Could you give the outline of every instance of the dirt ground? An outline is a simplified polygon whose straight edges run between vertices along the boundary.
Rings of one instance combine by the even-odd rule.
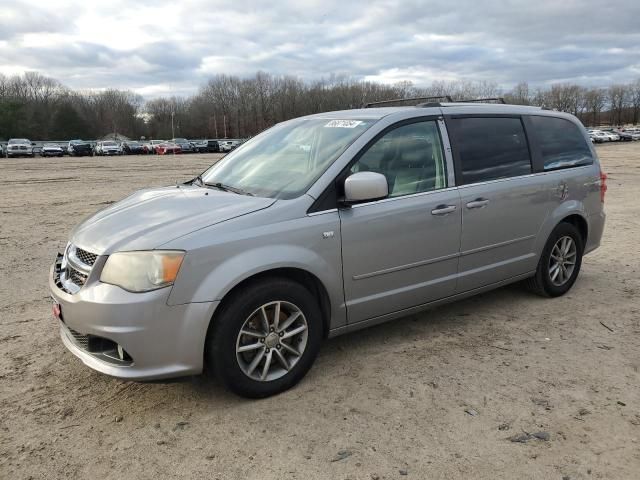
[[[126,383],[91,371],[63,347],[52,313],[46,277],[56,252],[64,246],[70,229],[87,215],[139,188],[185,181],[214,161],[215,155],[62,159],[0,159],[0,479],[47,478],[368,479],[635,479],[640,478],[640,144],[599,145],[598,150],[609,179],[606,206],[608,217],[602,247],[585,259],[579,281],[568,295],[553,300],[538,298],[515,285],[421,314],[327,341],[309,375],[295,389],[267,400],[249,401],[233,396],[202,376],[168,382]],[[546,432],[521,444],[507,439],[526,433]]]

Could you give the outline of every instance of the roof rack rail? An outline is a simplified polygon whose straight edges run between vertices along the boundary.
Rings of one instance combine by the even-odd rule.
[[[363,108],[369,108],[373,106],[381,106],[385,104],[401,102],[416,101],[428,101],[440,99],[445,99],[449,102],[453,101],[450,96],[446,95],[441,96],[421,97],[402,98],[380,101],[370,102],[363,105]],[[422,106],[427,105],[423,103],[416,106]]]
[[[491,98],[481,98],[473,99],[457,100],[453,103],[493,103],[506,104],[506,103],[503,97],[493,97]]]

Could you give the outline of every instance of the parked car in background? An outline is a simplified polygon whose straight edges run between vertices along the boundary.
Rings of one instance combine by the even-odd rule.
[[[93,148],[90,142],[78,139],[69,141],[67,148],[68,154],[71,156],[93,156]]]
[[[208,144],[207,140],[193,140],[191,142],[194,148],[195,152],[200,153],[207,153],[208,151]]]
[[[235,149],[240,143],[239,141],[231,140],[225,140],[223,141],[219,141],[219,146],[220,152],[229,152]]]
[[[160,144],[155,147],[156,154],[160,155],[171,154],[181,154],[182,152],[180,146],[174,143],[170,142],[165,142]]]
[[[175,138],[170,141],[170,142],[179,146],[181,150],[182,153],[191,153],[195,152],[195,150],[193,144],[186,139],[184,138]]]
[[[60,145],[53,143],[45,143],[42,147],[40,154],[43,157],[54,157],[52,156],[61,157],[65,154],[60,146]]]
[[[147,154],[156,154],[157,152],[157,147],[162,144],[166,142],[165,140],[151,140],[147,142],[143,145],[143,147]]]
[[[96,143],[94,150],[95,155],[102,156],[109,156],[120,155],[122,154],[122,150],[120,146],[117,142],[113,141],[100,141]]]
[[[631,128],[629,129],[625,129],[625,132],[631,135],[632,136],[632,140],[640,140],[640,129]]]
[[[618,136],[620,141],[632,141],[633,139],[633,135],[621,129],[612,129],[612,130],[605,132],[608,133],[613,134]]]
[[[218,141],[214,140],[202,139],[203,140],[192,141],[195,147],[197,152],[202,153],[216,153],[220,152],[220,146]]]
[[[6,151],[6,158],[24,156],[33,157],[34,155],[33,144],[30,140],[22,138],[15,139],[10,139],[7,144]]]
[[[611,141],[611,137],[604,132],[600,130],[589,130],[588,132],[590,137],[594,143],[602,143],[609,142]]]
[[[90,368],[128,380],[146,380],[201,373],[205,364],[221,384],[246,397],[265,397],[286,390],[300,381],[311,367],[324,339],[388,321],[525,279],[530,289],[544,297],[559,297],[571,290],[580,272],[582,258],[600,246],[605,220],[606,177],[581,122],[572,115],[533,107],[505,105],[445,103],[438,106],[358,109],[313,115],[274,125],[186,184],[142,190],[96,213],[73,230],[66,249],[56,256],[48,277],[62,343]],[[588,287],[574,294],[588,295]]]
[[[127,142],[122,142],[120,146],[123,154],[132,155],[141,154],[145,153],[144,145],[140,142],[136,141],[125,141]]]

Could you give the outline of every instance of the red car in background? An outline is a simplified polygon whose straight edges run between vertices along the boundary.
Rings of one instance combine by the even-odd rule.
[[[170,142],[166,142],[159,145],[155,147],[155,150],[158,155],[173,154],[181,154],[182,151],[179,145]]]

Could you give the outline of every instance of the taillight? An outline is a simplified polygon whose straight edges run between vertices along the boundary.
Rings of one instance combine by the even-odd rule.
[[[600,198],[602,203],[604,203],[605,198],[605,194],[607,190],[606,179],[607,181],[607,175],[601,169],[600,174]]]

